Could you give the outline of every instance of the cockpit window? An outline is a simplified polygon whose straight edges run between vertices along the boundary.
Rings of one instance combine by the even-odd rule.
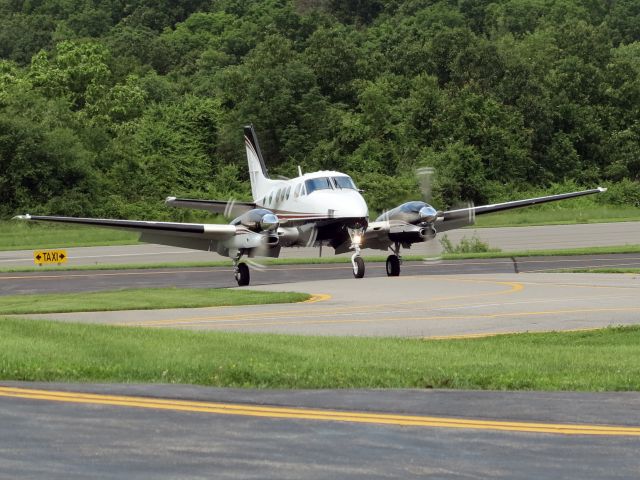
[[[305,181],[306,189],[306,194],[311,194],[314,190],[330,189],[332,188],[328,177],[318,178],[310,179]]]
[[[337,188],[344,189],[356,189],[356,187],[351,178],[347,176],[340,176],[336,177],[333,177],[333,181],[334,181]]]

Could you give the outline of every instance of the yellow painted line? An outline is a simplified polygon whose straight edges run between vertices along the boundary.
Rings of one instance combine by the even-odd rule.
[[[570,435],[629,436],[640,436],[640,427],[630,426],[549,423],[535,422],[521,422],[407,415],[300,408],[209,402],[175,400],[141,397],[92,394],[77,392],[67,392],[5,387],[0,387],[0,397],[8,397],[57,402],[94,405],[104,405],[174,411],[270,418],[354,423],[400,426],[483,430]]]
[[[328,294],[311,294],[311,298],[301,303],[305,303],[307,304],[312,303],[316,303],[324,301],[326,301],[332,298],[332,296]]]
[[[548,331],[550,330],[534,331],[508,331],[488,332],[464,334],[452,335],[430,336],[421,337],[425,340],[447,340],[466,339],[487,338],[496,336],[509,335],[532,334],[555,333],[566,333],[589,332],[600,330],[606,327],[594,327],[592,328],[585,328],[561,330],[556,330]]]
[[[220,323],[206,322],[178,323],[174,325],[162,325],[166,327],[192,325],[196,326],[200,325],[212,328],[249,327],[289,326],[298,325],[313,325],[363,323],[405,322],[418,321],[443,321],[466,320],[476,320],[502,318],[516,317],[556,315],[580,313],[631,312],[640,311],[640,307],[628,307],[624,308],[605,308],[583,309],[567,309],[536,311],[512,312],[504,313],[461,315],[442,315],[410,317],[390,317],[336,320],[309,320],[260,322],[249,322],[243,323],[233,322]]]
[[[486,292],[474,294],[467,294],[451,296],[433,297],[425,299],[391,303],[371,304],[348,307],[339,307],[332,309],[324,309],[314,316],[327,316],[357,312],[369,312],[374,313],[383,308],[389,307],[396,308],[401,305],[408,305],[429,304],[449,300],[475,298],[515,293],[524,290],[524,285],[519,282],[509,282],[490,280],[464,280],[440,278],[438,280],[472,283],[487,283],[508,286],[509,288],[495,292]],[[267,315],[282,318],[293,317],[297,318],[309,314],[309,310],[284,310],[268,312],[261,310],[257,312],[248,312],[228,315],[188,317],[183,318],[145,321],[127,325],[136,326],[172,326],[199,322],[228,321],[236,321],[249,320],[253,318],[262,318]]]

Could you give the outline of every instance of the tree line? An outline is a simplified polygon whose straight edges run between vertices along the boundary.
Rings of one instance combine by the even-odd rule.
[[[222,199],[250,197],[241,126],[253,122],[272,175],[295,176],[298,164],[305,170],[336,169],[352,175],[374,212],[420,196],[415,170],[422,165],[435,167],[434,203],[441,208],[467,199],[478,203],[508,199],[525,192],[607,184],[615,191],[606,201],[640,205],[640,4],[635,0],[408,0],[190,0],[182,2],[139,0],[0,0],[0,216],[24,212],[111,217],[176,218],[190,213],[164,209],[162,201],[167,195]]]

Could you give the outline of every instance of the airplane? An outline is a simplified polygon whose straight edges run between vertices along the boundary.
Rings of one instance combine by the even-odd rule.
[[[406,202],[384,213],[370,223],[367,204],[350,176],[337,171],[320,171],[303,174],[299,166],[296,179],[271,179],[268,173],[253,125],[243,127],[253,202],[242,202],[190,199],[167,197],[166,204],[173,207],[199,209],[235,218],[228,224],[188,223],[28,215],[19,215],[13,218],[21,220],[55,222],[114,228],[140,232],[140,240],[144,242],[215,252],[232,259],[235,279],[240,287],[250,284],[250,271],[243,257],[264,256],[278,258],[282,247],[331,245],[337,254],[353,251],[351,259],[354,278],[363,278],[365,273],[365,263],[361,256],[361,250],[364,246],[391,252],[386,261],[386,272],[389,277],[399,276],[402,262],[401,248],[409,249],[413,244],[433,240],[437,233],[474,224],[474,216],[604,192],[605,188],[600,187],[593,189],[487,205],[440,211],[423,201]]]

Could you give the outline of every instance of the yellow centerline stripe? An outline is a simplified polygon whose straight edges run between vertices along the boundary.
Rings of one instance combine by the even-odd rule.
[[[274,326],[307,325],[339,324],[414,321],[468,320],[476,320],[498,318],[554,315],[561,314],[607,312],[627,312],[640,311],[640,307],[625,307],[621,308],[568,309],[536,311],[483,314],[459,315],[444,315],[409,317],[391,317],[337,320],[309,320],[287,321],[259,322],[251,322],[241,323],[242,319],[235,322],[218,323],[205,321],[191,322],[179,322],[175,324],[167,324],[157,326],[159,327],[166,327],[192,325],[205,325],[210,328],[241,327],[259,327]]]
[[[514,330],[510,331],[482,332],[475,333],[463,334],[443,335],[429,336],[421,337],[425,340],[445,340],[468,339],[486,338],[505,335],[525,334],[550,333],[548,330],[539,331],[535,330],[521,331]],[[568,333],[591,332],[600,330],[604,327],[592,327],[590,328],[582,328],[562,330],[554,330],[554,333]]]
[[[5,387],[0,387],[0,397],[7,397],[80,404],[103,405],[189,412],[287,419],[342,422],[387,425],[505,431],[518,432],[580,435],[640,436],[640,427],[628,426],[521,422],[407,415],[300,408],[194,401],[173,400],[143,397],[92,394],[77,392],[67,392]]]
[[[309,304],[312,303],[316,303],[328,300],[332,298],[332,296],[328,294],[311,294],[311,298],[301,303]]]
[[[517,282],[510,282],[487,280],[474,280],[442,279],[440,280],[473,283],[485,283],[509,286],[510,288],[493,292],[486,292],[474,294],[434,297],[424,300],[415,300],[403,302],[372,304],[348,307],[338,307],[331,309],[324,307],[316,316],[326,316],[363,311],[365,313],[370,311],[374,312],[385,307],[396,308],[401,305],[407,305],[430,304],[437,301],[474,298],[515,293],[524,289],[524,284]],[[309,310],[303,309],[295,310],[265,311],[240,313],[227,315],[188,317],[176,319],[150,320],[127,325],[134,326],[152,326],[175,325],[183,323],[189,324],[202,321],[227,320],[234,321],[249,320],[255,317],[261,318],[267,315],[281,318],[292,317],[309,314]]]

